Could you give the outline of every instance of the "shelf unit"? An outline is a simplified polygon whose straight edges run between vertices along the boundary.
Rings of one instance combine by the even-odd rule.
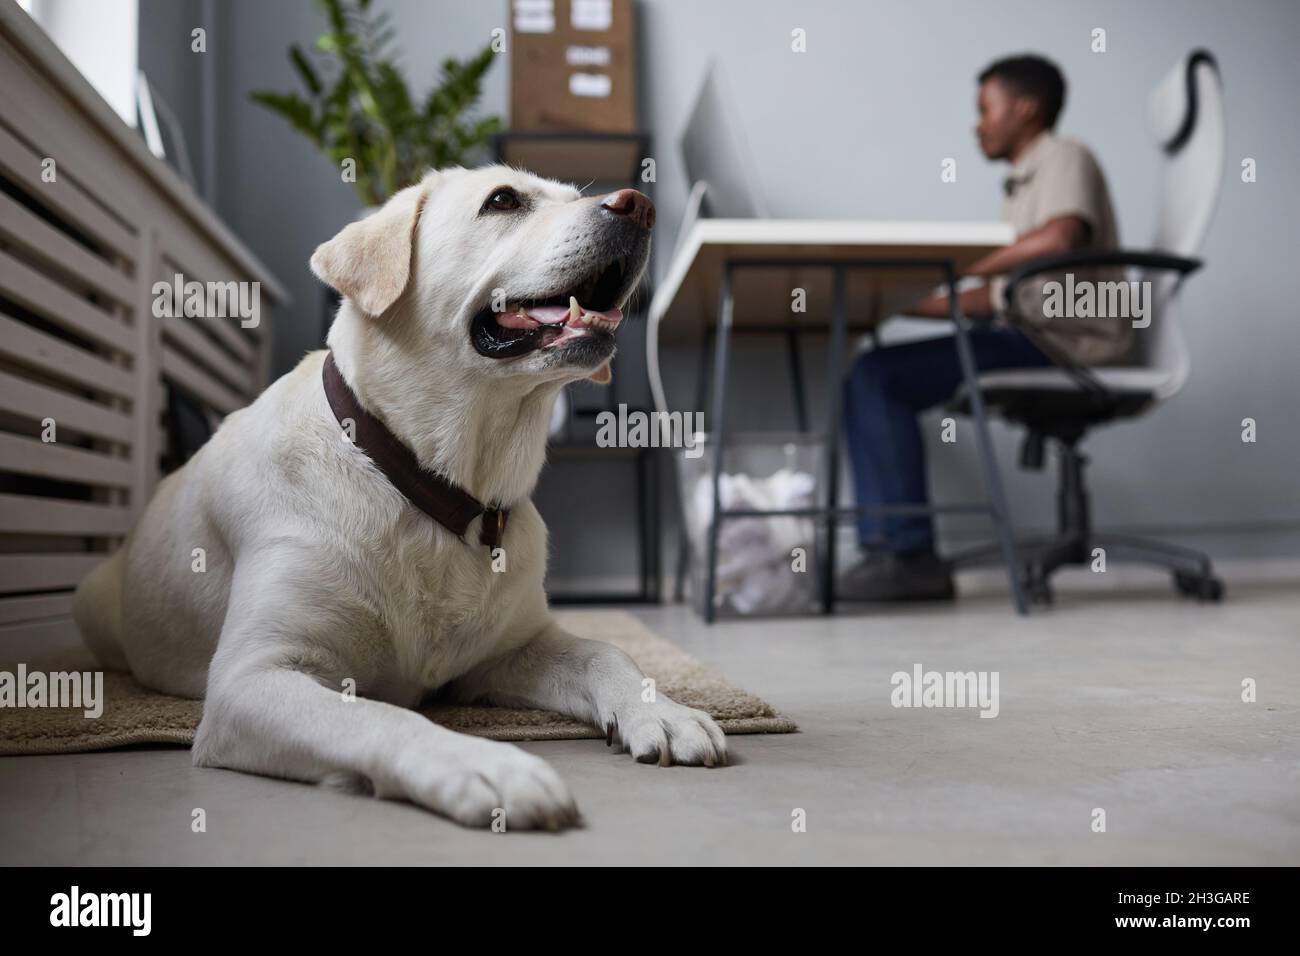
[[[563,469],[579,468],[597,454],[625,459],[635,474],[639,590],[632,592],[549,592],[552,603],[658,603],[660,599],[660,490],[658,449],[603,449],[593,445],[594,417],[602,410],[616,410],[630,382],[646,386],[639,391],[648,392],[644,366],[635,369],[616,355],[612,368],[614,381],[607,387],[584,382],[570,386],[570,420],[563,436],[552,441],[549,458],[551,465],[541,480]],[[642,161],[650,155],[651,138],[647,132],[558,131],[554,132],[510,131],[494,135],[492,143],[496,161],[528,170],[542,176],[572,183],[591,191],[606,191],[631,186],[653,196],[653,183],[642,182]],[[638,331],[645,319],[643,308],[628,312],[623,337]],[[649,303],[653,293],[645,288],[637,296],[638,302]]]

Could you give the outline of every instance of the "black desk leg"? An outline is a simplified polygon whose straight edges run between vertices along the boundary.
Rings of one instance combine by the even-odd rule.
[[[712,506],[707,555],[707,582],[704,597],[704,615],[707,623],[713,623],[716,616],[715,600],[718,554],[718,542],[721,525],[720,478],[722,471],[724,454],[725,410],[728,369],[728,352],[733,320],[733,269],[729,263],[724,266],[719,298],[719,317],[714,352],[715,366],[712,384],[713,392],[709,421],[712,437]]]
[[[993,450],[982,396],[978,384],[978,375],[961,306],[955,269],[950,261],[945,264],[945,281],[949,289],[950,314],[956,330],[956,342],[965,385],[970,398],[972,418],[975,425],[977,448],[1004,561],[1006,566],[1014,603],[1018,614],[1026,614],[1028,610],[1022,587],[1015,542],[1005,495]]]
[[[792,327],[786,331],[787,356],[791,383],[797,431],[806,433],[809,427],[800,348],[799,331]]]
[[[673,595],[673,603],[682,603],[685,595],[685,583],[692,559],[688,517],[689,505],[686,500],[687,489],[678,480],[679,516],[680,523]],[[711,347],[713,343],[713,329],[705,329],[701,339],[695,398],[691,411],[701,411],[705,408],[708,392],[709,364]]]
[[[659,604],[661,600],[661,492],[660,471],[662,466],[660,453],[653,449],[648,449],[646,466],[647,484],[646,502],[649,531],[647,538],[647,555],[648,577],[647,601],[652,604]]]
[[[833,288],[832,319],[828,345],[826,369],[828,393],[827,397],[826,500],[826,540],[824,560],[822,564],[822,581],[823,613],[833,615],[835,608],[835,587],[838,489],[839,479],[839,448],[843,384],[839,373],[842,368],[847,319],[846,315],[845,268],[837,265],[833,270]]]
[[[651,571],[650,542],[651,534],[657,533],[657,529],[651,530],[651,508],[648,496],[649,474],[648,464],[654,453],[652,448],[643,448],[638,450],[634,462],[636,491],[638,503],[637,520],[639,550],[638,563],[640,600],[647,603],[650,599],[650,575]]]

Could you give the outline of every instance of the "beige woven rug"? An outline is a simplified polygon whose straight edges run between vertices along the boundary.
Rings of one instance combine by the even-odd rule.
[[[100,718],[86,719],[82,710],[47,708],[0,708],[0,755],[45,754],[97,751],[131,744],[154,743],[190,745],[201,717],[202,702],[155,693],[145,689],[127,674],[104,671],[104,708]],[[573,634],[608,641],[626,651],[656,683],[657,690],[680,703],[709,712],[727,734],[783,733],[797,730],[793,722],[775,712],[765,701],[736,688],[671,643],[655,635],[631,615],[621,611],[585,610],[557,612],[555,617]],[[603,738],[603,731],[552,712],[476,705],[436,705],[421,711],[431,720],[450,729],[498,740],[518,741]],[[88,650],[74,650],[26,663],[27,672],[84,671],[98,669]],[[16,675],[17,663],[0,664],[0,669]]]

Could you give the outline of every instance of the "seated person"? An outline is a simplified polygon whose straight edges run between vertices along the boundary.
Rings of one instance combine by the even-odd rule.
[[[1122,359],[1132,344],[1132,323],[1110,319],[1035,320],[1030,334],[1011,324],[1004,308],[1005,273],[1030,260],[1074,250],[1117,248],[1116,224],[1105,179],[1089,149],[1077,141],[1058,138],[1053,131],[1065,97],[1065,81],[1056,66],[1039,56],[1018,56],[994,62],[979,75],[977,138],[987,158],[1010,162],[1002,217],[1014,226],[1017,240],[972,264],[962,275],[984,279],[984,284],[959,292],[961,308],[971,318],[994,318],[994,325],[969,332],[975,363],[980,371],[1050,365],[1049,352],[1080,364],[1101,364]],[[963,380],[954,339],[948,336],[863,352],[855,362],[844,386],[845,433],[854,474],[858,506],[928,503],[923,444],[916,415],[950,398]],[[864,514],[858,520],[858,537],[867,557],[844,574],[836,594],[847,600],[951,599],[954,591],[950,569],[935,553],[933,524],[929,515],[887,516]],[[923,318],[951,319],[946,293],[919,302],[908,314]]]

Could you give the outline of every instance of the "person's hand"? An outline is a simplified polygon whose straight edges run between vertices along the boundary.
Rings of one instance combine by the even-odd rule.
[[[989,286],[984,284],[963,290],[959,293],[962,312],[967,318],[979,319],[991,316],[994,312]],[[948,295],[942,293],[924,297],[903,314],[913,317],[927,319],[950,319],[951,315]]]
[[[903,314],[914,318],[944,319],[949,318],[949,303],[947,294],[934,294],[918,300],[913,306],[904,310]]]

